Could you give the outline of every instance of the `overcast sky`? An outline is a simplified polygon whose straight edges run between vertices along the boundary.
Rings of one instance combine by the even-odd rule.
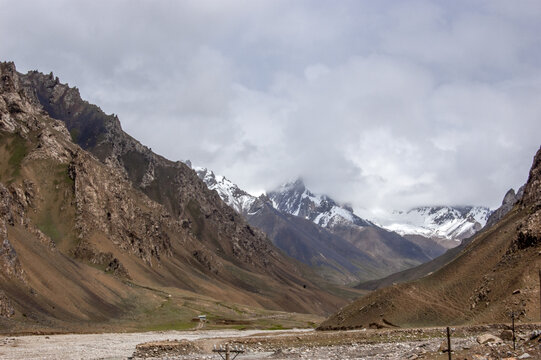
[[[362,215],[431,204],[470,204],[497,207],[507,190],[525,183],[533,156],[541,144],[541,1],[488,0],[484,1],[290,1],[221,1],[44,1],[0,0],[0,60],[13,60],[21,73],[35,68],[46,73],[53,71],[62,81],[78,87],[85,99],[100,106],[105,112],[118,114],[124,130],[157,152],[173,160],[191,160],[195,165],[208,167],[255,194],[301,175],[311,189],[351,204]]]

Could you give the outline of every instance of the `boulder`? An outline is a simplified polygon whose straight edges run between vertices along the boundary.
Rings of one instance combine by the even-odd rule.
[[[501,332],[500,337],[503,340],[508,341],[512,341],[513,339],[513,332],[510,330],[505,330]]]
[[[440,345],[438,349],[438,352],[442,352],[444,353],[448,352],[448,344],[447,340],[443,340]]]
[[[476,340],[479,344],[483,344],[492,343],[499,344],[503,343],[503,340],[500,338],[494,335],[487,333],[485,334],[479,335]]]

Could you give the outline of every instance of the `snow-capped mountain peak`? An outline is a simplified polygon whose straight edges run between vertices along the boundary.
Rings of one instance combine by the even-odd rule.
[[[441,206],[426,206],[414,208],[408,211],[395,211],[393,214],[393,219],[389,221],[383,226],[389,230],[394,231],[402,235],[421,235],[425,237],[452,240],[461,240],[471,236],[481,229],[485,225],[487,220],[491,213],[489,208],[481,206],[465,206],[461,207]]]
[[[346,225],[369,226],[373,224],[355,215],[350,207],[338,204],[332,199],[325,195],[314,194],[306,187],[302,179],[296,179],[296,180],[283,184],[275,190],[267,193],[264,197],[264,201],[270,201],[273,207],[280,212],[309,219],[318,225],[327,228],[339,225]],[[217,175],[209,169],[199,167],[194,168],[199,178],[203,180],[209,189],[217,191],[222,200],[241,214],[249,214],[257,209],[258,198],[249,194],[241,189],[235,184],[223,176]]]
[[[325,195],[314,194],[306,187],[301,178],[285,184],[273,191],[268,192],[267,196],[271,200],[273,207],[281,212],[290,214],[306,218],[323,227],[330,227],[338,225],[352,224],[360,226],[368,226],[373,225],[367,221],[360,218],[353,213],[352,209],[346,206],[337,204],[334,200]]]

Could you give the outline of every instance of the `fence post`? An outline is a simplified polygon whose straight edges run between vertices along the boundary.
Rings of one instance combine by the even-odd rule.
[[[516,350],[516,344],[515,346],[516,341],[515,332],[515,316],[513,311],[511,315],[512,317],[512,325],[513,343],[513,350]]]
[[[451,350],[451,346],[450,333],[450,329],[451,328],[447,327],[447,333],[448,353],[448,359],[450,360],[452,359]]]

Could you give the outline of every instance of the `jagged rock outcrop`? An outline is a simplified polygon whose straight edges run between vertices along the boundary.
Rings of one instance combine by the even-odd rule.
[[[523,186],[515,193],[514,189],[510,189],[505,195],[502,201],[501,206],[492,213],[489,217],[485,226],[487,228],[491,227],[506,215],[522,198],[524,190],[524,186]]]
[[[74,155],[69,165],[69,176],[74,182],[76,209],[76,224],[79,238],[84,239],[96,234],[101,234],[108,237],[112,243],[121,249],[130,252],[144,260],[148,265],[152,264],[152,259],[159,260],[162,255],[171,256],[171,240],[168,232],[175,232],[178,241],[183,241],[187,235],[178,221],[171,219],[170,215],[158,204],[143,196],[131,191],[131,186],[115,168],[101,166],[83,151],[78,151]]]
[[[2,271],[2,275],[8,278],[17,279],[23,282],[25,281],[25,274],[15,250],[8,237],[7,227],[12,226],[17,222],[24,222],[22,206],[14,200],[12,193],[0,182],[0,240],[1,244],[0,251],[0,264]]]
[[[527,211],[528,215],[526,219],[519,225],[517,237],[514,244],[518,249],[522,249],[541,244],[541,146],[536,155],[535,155],[529,175],[528,180],[524,188],[524,193],[520,202],[520,207]]]
[[[530,209],[530,211],[537,211],[541,205],[541,147],[537,152],[534,158],[527,182],[524,188],[524,193],[521,199],[520,203],[522,207]]]

